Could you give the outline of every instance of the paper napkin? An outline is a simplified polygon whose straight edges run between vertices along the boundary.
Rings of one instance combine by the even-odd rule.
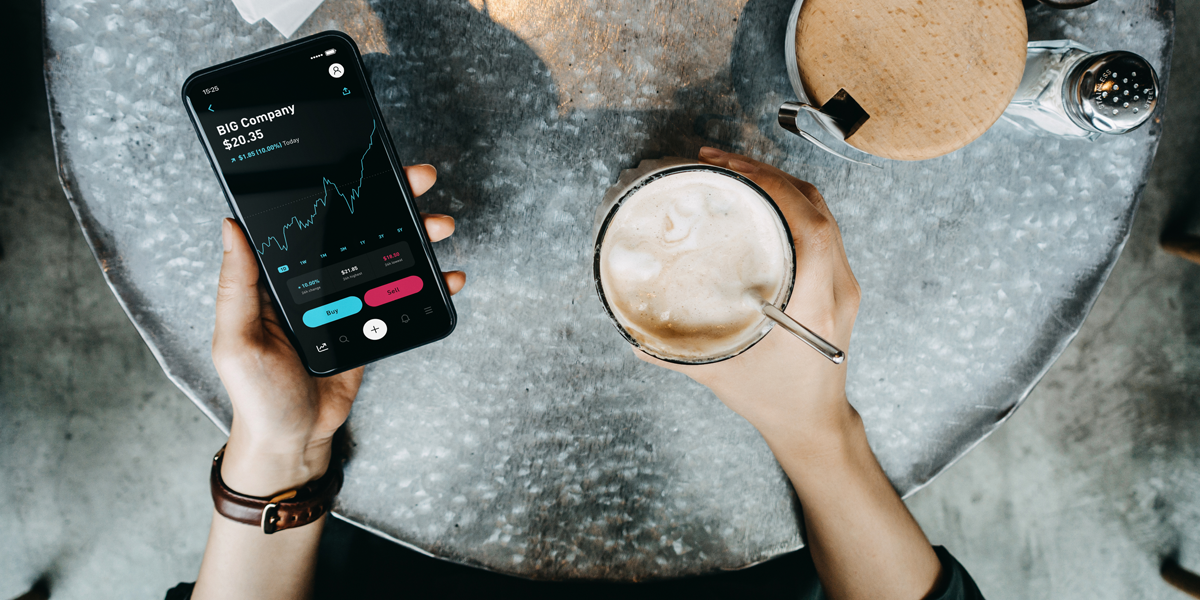
[[[247,22],[254,23],[264,18],[269,22],[285,37],[290,37],[316,9],[324,0],[231,0],[241,15]]]

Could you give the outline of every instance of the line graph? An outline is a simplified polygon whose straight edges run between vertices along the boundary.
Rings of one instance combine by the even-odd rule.
[[[360,159],[360,171],[358,183],[348,194],[343,193],[336,184],[326,177],[322,177],[322,188],[323,194],[313,204],[312,214],[305,218],[294,216],[283,226],[279,236],[268,236],[265,241],[259,245],[258,252],[262,256],[273,244],[281,250],[287,251],[289,246],[287,238],[288,230],[295,226],[299,231],[312,226],[317,222],[320,207],[328,208],[331,186],[334,193],[343,199],[349,211],[353,215],[355,211],[355,202],[360,196],[360,192],[365,178],[365,161],[373,146],[377,122],[373,121],[369,144]]]

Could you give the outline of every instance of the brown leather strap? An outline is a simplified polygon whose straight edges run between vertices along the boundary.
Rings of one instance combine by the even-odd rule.
[[[337,461],[333,461],[324,476],[299,488],[282,493],[270,498],[246,496],[228,488],[222,480],[220,472],[225,446],[214,456],[210,479],[210,486],[215,508],[219,514],[233,521],[262,528],[263,532],[268,534],[309,524],[317,520],[330,510],[334,496],[340,491],[343,481],[343,474]]]

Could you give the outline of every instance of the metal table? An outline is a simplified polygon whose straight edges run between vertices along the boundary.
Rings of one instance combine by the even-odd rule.
[[[849,397],[863,415],[872,445],[896,487],[906,495],[925,485],[1010,416],[1078,330],[1123,246],[1161,131],[1157,121],[1130,135],[1090,143],[1031,137],[1001,123],[965,149],[935,160],[867,168],[834,159],[776,127],[775,108],[791,96],[781,52],[791,0],[723,0],[693,4],[662,0],[410,0],[402,1],[328,0],[296,35],[339,27],[358,38],[399,152],[406,162],[432,162],[442,174],[422,209],[455,215],[459,233],[436,248],[443,265],[468,271],[468,286],[457,298],[459,331],[443,342],[371,366],[347,427],[353,450],[337,511],[342,517],[437,557],[526,577],[640,580],[746,566],[801,547],[796,500],[758,433],[698,384],[637,361],[604,315],[591,286],[589,237],[595,207],[620,170],[651,156],[694,156],[701,144],[715,144],[773,162],[821,187],[839,221],[864,296],[849,360]],[[283,42],[269,24],[247,25],[228,1],[167,0],[109,3],[46,0],[46,66],[62,184],[114,292],[172,380],[222,429],[232,413],[208,357],[220,252],[219,223],[229,212],[181,105],[178,88],[190,71]],[[1036,8],[1029,12],[1031,39],[1073,38],[1099,49],[1121,47],[1147,56],[1166,83],[1173,29],[1173,1],[1107,0],[1069,13]]]

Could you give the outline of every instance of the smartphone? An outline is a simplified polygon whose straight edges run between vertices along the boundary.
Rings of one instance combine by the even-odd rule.
[[[196,72],[186,79],[181,92],[184,104],[232,210],[254,250],[272,300],[304,365],[313,375],[328,376],[447,337],[456,325],[456,314],[386,126],[353,39],[341,32],[325,32]]]

